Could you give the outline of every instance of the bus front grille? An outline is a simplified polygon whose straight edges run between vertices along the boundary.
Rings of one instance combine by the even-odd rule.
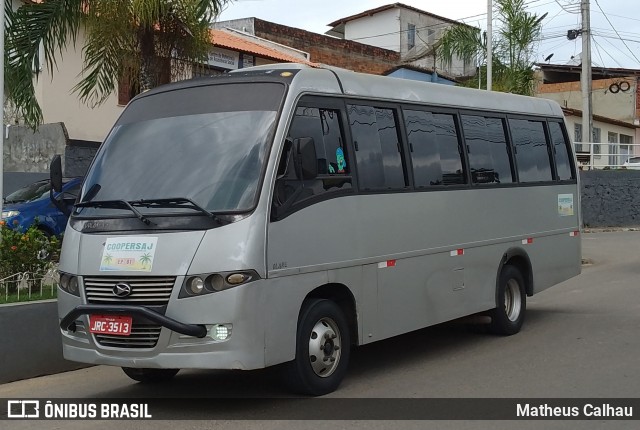
[[[93,304],[123,304],[157,306],[166,305],[169,301],[176,279],[175,277],[85,277],[83,280],[84,284],[84,288],[88,303]],[[119,297],[113,292],[117,284],[128,284],[130,287],[130,294],[125,297]]]
[[[160,336],[161,326],[153,324],[143,324],[134,322],[132,326],[130,335],[126,336],[99,334],[94,335],[97,342],[102,346],[120,348],[154,348]]]

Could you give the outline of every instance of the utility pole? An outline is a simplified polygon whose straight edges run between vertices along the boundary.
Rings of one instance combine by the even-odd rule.
[[[492,0],[487,0],[487,63],[487,90],[490,91],[492,90]]]
[[[591,168],[593,169],[594,146],[592,141],[593,137],[592,97],[591,96],[592,83],[591,60],[591,41],[590,18],[590,9],[589,0],[581,0],[581,16],[582,24],[581,28],[582,44],[582,49],[581,60],[582,64],[581,75],[581,86],[583,107],[582,110],[582,141],[589,144],[590,160]]]

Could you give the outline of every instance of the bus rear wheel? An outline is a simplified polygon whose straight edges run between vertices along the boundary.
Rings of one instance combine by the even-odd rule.
[[[348,324],[343,312],[339,306],[332,301],[323,299],[312,299],[304,302],[299,317],[296,342],[296,358],[284,366],[284,380],[291,390],[300,394],[319,396],[335,391],[343,379],[347,369],[350,353],[350,338]]]
[[[497,307],[490,312],[491,320],[490,330],[495,334],[504,335],[512,335],[518,333],[523,325],[526,307],[526,296],[524,278],[517,268],[511,265],[505,265],[502,270],[499,279],[497,287]]]
[[[143,383],[157,383],[167,381],[173,378],[179,371],[179,369],[162,369],[140,368],[133,368],[123,367],[122,369],[127,376],[136,381]]]

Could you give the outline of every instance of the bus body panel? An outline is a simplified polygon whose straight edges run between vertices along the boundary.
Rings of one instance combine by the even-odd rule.
[[[346,285],[354,292],[361,291],[367,305],[359,308],[359,323],[366,327],[361,343],[382,339],[495,307],[496,276],[504,255],[509,249],[518,248],[531,260],[535,293],[578,274],[580,269],[580,238],[572,233],[579,231],[577,209],[572,215],[564,216],[558,212],[558,194],[572,194],[577,202],[576,184],[528,187],[524,199],[522,188],[508,187],[493,189],[460,190],[344,196],[313,204],[269,225],[268,250],[269,277],[278,277],[282,283],[303,273],[362,266],[369,279],[362,285],[354,285],[338,277],[333,282]]]

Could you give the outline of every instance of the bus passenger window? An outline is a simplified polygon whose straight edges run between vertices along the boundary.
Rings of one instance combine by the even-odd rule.
[[[555,149],[555,155],[557,172],[559,180],[570,180],[575,178],[572,172],[570,160],[570,150],[568,142],[566,140],[562,130],[561,123],[557,122],[549,122],[550,136]]]
[[[497,184],[513,183],[513,178],[509,155],[509,150],[502,119],[480,116],[462,115],[461,119],[468,151],[472,182],[478,184],[492,183]]]
[[[462,164],[454,115],[434,113],[414,110],[405,110],[404,115],[414,174],[414,182],[417,188],[422,188],[433,186],[466,184],[466,180]]]
[[[549,181],[553,180],[550,163],[549,152],[543,125],[541,121],[510,119],[509,122],[514,145],[516,149],[516,159],[520,182],[532,182]]]
[[[400,140],[397,129],[394,110],[360,105],[348,105],[349,118],[356,154],[356,160],[358,164],[358,176],[360,186],[364,189],[401,189],[407,186],[401,150]]]

